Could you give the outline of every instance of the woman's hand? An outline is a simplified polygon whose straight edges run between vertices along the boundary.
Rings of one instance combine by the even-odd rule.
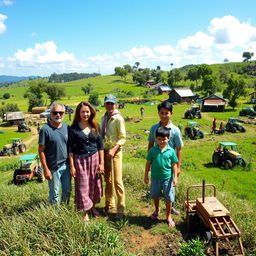
[[[97,173],[102,174],[105,172],[104,168],[104,164],[99,164],[97,171]]]
[[[76,169],[74,167],[70,167],[70,172],[71,176],[75,178],[76,176]]]

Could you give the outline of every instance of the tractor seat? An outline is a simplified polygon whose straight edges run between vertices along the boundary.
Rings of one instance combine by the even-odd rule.
[[[240,156],[241,154],[235,151],[231,150],[230,149],[229,153],[235,156]]]

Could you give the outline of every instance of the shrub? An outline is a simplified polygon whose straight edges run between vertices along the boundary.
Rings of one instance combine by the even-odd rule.
[[[190,242],[182,244],[182,245],[179,252],[178,256],[206,256],[206,254],[204,252],[204,243],[197,238],[198,239],[191,240]]]

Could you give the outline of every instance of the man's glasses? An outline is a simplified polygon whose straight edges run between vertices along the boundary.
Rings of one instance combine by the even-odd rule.
[[[65,113],[62,111],[53,111],[52,114],[55,115],[59,114],[61,116]]]

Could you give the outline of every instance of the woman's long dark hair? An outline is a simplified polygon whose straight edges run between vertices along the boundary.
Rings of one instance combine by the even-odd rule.
[[[99,126],[96,120],[96,112],[94,108],[89,102],[83,101],[81,102],[80,102],[76,108],[74,117],[72,125],[77,124],[81,121],[80,112],[81,108],[84,106],[85,106],[89,107],[91,114],[89,118],[88,122],[91,126],[92,127],[92,131],[97,132],[95,133],[99,134],[100,130]]]

